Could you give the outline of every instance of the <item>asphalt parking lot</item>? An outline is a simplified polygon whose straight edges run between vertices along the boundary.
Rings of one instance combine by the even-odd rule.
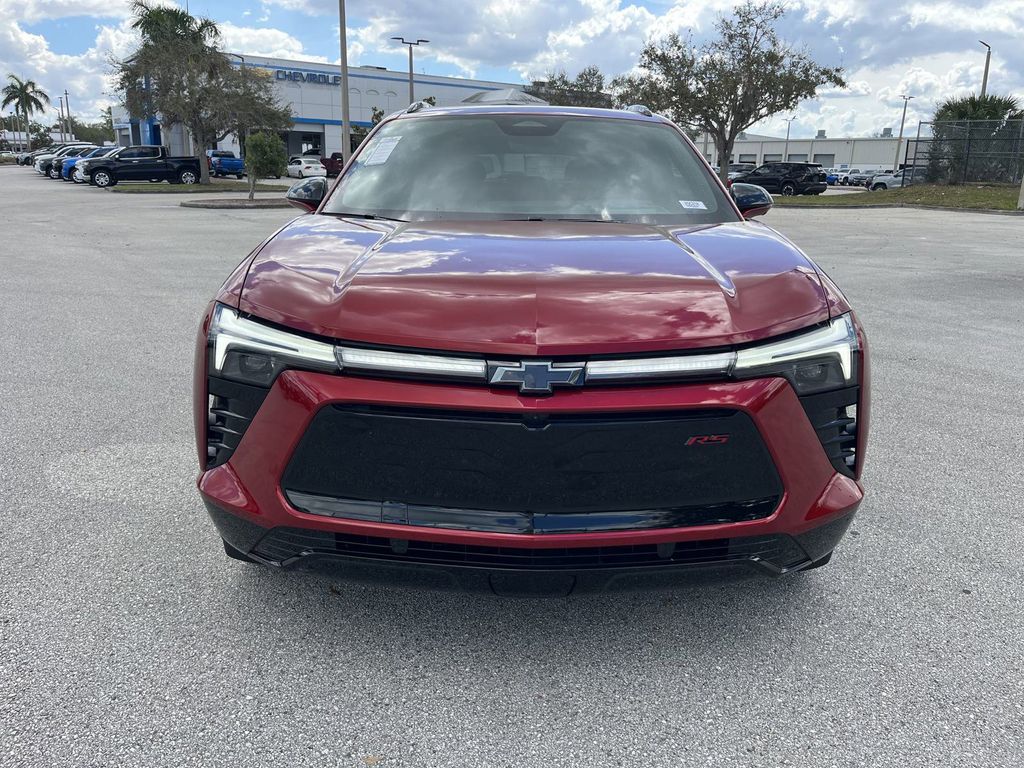
[[[900,210],[775,210],[766,220],[794,239],[837,279],[861,314],[873,345],[874,409],[865,506],[828,568],[785,579],[694,587],[679,591],[530,600],[352,584],[320,576],[276,572],[227,560],[194,488],[195,461],[190,402],[193,343],[200,311],[231,268],[296,210],[221,211],[181,209],[181,195],[127,195],[44,180],[25,168],[0,167],[0,336],[5,360],[0,369],[0,534],[0,764],[15,766],[771,766],[1018,766],[1024,749],[1024,550],[1021,392],[1024,379],[1024,218]]]

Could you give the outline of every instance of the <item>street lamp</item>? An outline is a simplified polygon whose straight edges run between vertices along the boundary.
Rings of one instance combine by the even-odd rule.
[[[992,47],[985,42],[979,40],[979,43],[986,47],[987,51],[984,70],[982,87],[981,90],[981,98],[984,99],[987,92],[987,88]]]
[[[790,135],[791,123],[796,119],[796,116],[792,116],[792,117],[786,120],[787,124],[787,131],[786,135],[784,151],[783,156],[783,162],[788,162],[788,147]]]
[[[342,121],[342,151],[343,165],[347,163],[351,155],[351,131],[350,118],[347,51],[347,37],[345,0],[339,0],[340,74]]]
[[[431,42],[425,39],[418,39],[415,41],[407,41],[402,37],[392,37],[391,39],[399,42],[404,45],[408,46],[409,52],[409,100],[410,104],[415,101],[414,92],[414,83],[413,76],[414,72],[413,65],[413,47]]]
[[[906,113],[909,100],[915,98],[914,96],[904,95],[900,96],[904,101],[902,116],[900,126],[899,134],[894,162],[893,172],[895,173],[899,170],[899,166]]]

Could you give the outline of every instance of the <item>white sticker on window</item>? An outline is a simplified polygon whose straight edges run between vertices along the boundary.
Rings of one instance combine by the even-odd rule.
[[[386,138],[380,139],[365,161],[364,165],[372,165],[383,164],[387,161],[402,137],[400,136],[395,136]]]
[[[679,202],[684,209],[697,210],[707,210],[707,207],[703,201],[685,200],[680,200]]]

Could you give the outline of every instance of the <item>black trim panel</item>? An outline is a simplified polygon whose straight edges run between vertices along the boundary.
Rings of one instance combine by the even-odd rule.
[[[294,491],[286,491],[287,500],[297,509],[306,513],[345,519],[461,530],[525,534],[573,533],[684,527],[742,522],[766,518],[774,512],[780,499],[777,495],[754,500],[675,508],[627,511],[575,513],[542,513],[477,510],[387,502],[378,502],[322,496]]]

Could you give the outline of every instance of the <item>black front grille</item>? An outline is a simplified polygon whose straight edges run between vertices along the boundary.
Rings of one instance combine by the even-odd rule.
[[[218,466],[226,462],[237,447],[244,433],[270,390],[264,388],[243,384],[210,375],[207,379],[208,399],[207,442],[207,468]]]
[[[753,422],[744,412],[721,409],[639,414],[503,414],[392,409],[367,406],[327,406],[317,413],[297,447],[280,482],[286,492],[346,501],[417,507],[546,515],[712,508],[781,496],[781,480]]]
[[[806,561],[807,555],[792,538],[784,535],[726,538],[692,542],[622,546],[569,548],[521,548],[474,546],[457,544],[401,540],[359,535],[334,533],[295,528],[277,528],[271,530],[254,549],[256,555],[275,562],[286,562],[305,555],[329,555],[397,563],[507,570],[541,571],[606,569],[692,565],[756,559],[763,560],[781,569],[789,568]]]
[[[856,407],[859,395],[859,386],[801,397],[801,402],[808,417],[818,436],[829,459],[836,471],[853,478],[856,459],[857,426]]]

